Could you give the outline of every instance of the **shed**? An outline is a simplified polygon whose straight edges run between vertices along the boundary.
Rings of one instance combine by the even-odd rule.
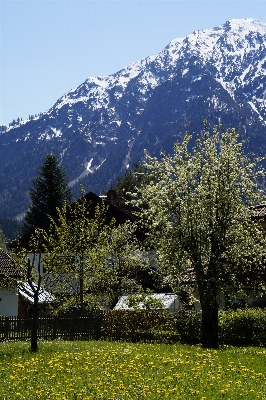
[[[152,293],[146,295],[146,299],[153,299],[159,302],[163,305],[163,309],[167,310],[170,312],[174,312],[178,310],[182,307],[179,299],[177,295],[172,293]],[[114,308],[116,310],[132,310],[137,308],[140,309],[144,309],[146,308],[144,302],[142,301],[139,302],[136,307],[129,307],[128,302],[128,300],[132,294],[125,294],[120,297],[120,298],[118,302]],[[162,309],[162,307],[158,307],[155,306],[150,308],[154,309]]]
[[[27,282],[20,282],[18,286],[18,291],[20,296],[21,296],[30,303],[33,304],[34,302],[34,293],[29,283]],[[49,303],[53,302],[55,300],[53,296],[48,292],[43,289],[40,289],[38,296],[38,304]],[[32,283],[33,286],[37,288],[37,284],[36,283]]]
[[[18,316],[18,300],[17,281],[22,279],[25,274],[25,272],[15,261],[10,254],[2,249],[0,249],[0,315],[9,316]]]

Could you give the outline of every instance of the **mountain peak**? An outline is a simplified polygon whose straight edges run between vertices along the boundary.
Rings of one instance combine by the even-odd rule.
[[[220,26],[225,26],[230,29],[236,31],[246,31],[247,33],[254,32],[254,31],[259,32],[262,34],[264,34],[266,30],[266,23],[260,22],[259,20],[251,18],[245,18],[241,19],[232,19],[228,21],[223,25]]]
[[[60,98],[54,106],[40,116],[29,121],[23,121],[8,129],[0,137],[0,146],[5,149],[0,159],[1,180],[0,199],[2,216],[14,216],[24,211],[28,205],[27,191],[31,180],[35,175],[42,156],[48,152],[59,156],[73,186],[75,196],[79,196],[79,184],[82,183],[87,191],[92,191],[99,194],[129,167],[142,159],[144,147],[153,155],[158,155],[161,149],[171,153],[175,141],[181,139],[186,129],[192,134],[200,133],[204,119],[208,120],[211,125],[221,123],[225,126],[241,126],[242,137],[251,136],[252,151],[257,154],[266,151],[265,135],[266,115],[266,24],[250,18],[244,19],[233,19],[215,28],[199,30],[181,38],[172,40],[160,53],[130,64],[114,74],[107,76],[90,77]]]

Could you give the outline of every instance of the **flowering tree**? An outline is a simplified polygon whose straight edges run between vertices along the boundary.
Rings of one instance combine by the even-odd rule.
[[[258,204],[266,200],[264,191],[259,187],[258,178],[265,173],[258,167],[260,159],[252,160],[244,154],[243,143],[239,142],[239,135],[233,128],[223,131],[221,126],[215,127],[211,134],[205,125],[204,135],[192,146],[190,134],[186,134],[182,143],[175,143],[173,155],[163,155],[160,160],[146,156],[143,166],[148,178],[135,195],[139,198],[138,205],[144,204],[149,206],[143,208],[143,221],[151,227],[150,239],[156,253],[158,269],[165,279],[177,293],[184,283],[195,285],[199,293],[202,312],[202,346],[213,348],[218,347],[218,294],[220,290],[228,291],[241,285],[237,278],[247,270],[252,271],[263,267],[266,255],[266,239],[260,224],[251,218],[249,206]]]
[[[106,217],[107,207],[103,204],[97,205],[94,209],[86,199],[83,193],[79,201],[75,201],[73,206],[66,203],[62,209],[58,209],[58,217],[56,221],[51,218],[50,231],[44,234],[44,256],[43,261],[46,269],[61,277],[57,282],[58,293],[75,295],[82,311],[84,307],[84,294],[89,295],[91,300],[103,306],[113,306],[120,295],[128,291],[135,292],[139,290],[141,284],[138,280],[139,273],[148,267],[149,259],[144,250],[142,245],[136,237],[137,225],[131,222],[126,222],[118,227],[114,218],[107,224]]]
[[[129,293],[140,293],[143,289],[142,285],[147,283],[143,281],[143,275],[148,274],[150,269],[150,260],[149,255],[142,244],[137,237],[138,224],[128,221],[123,224],[118,226],[114,226],[109,232],[108,240],[104,249],[105,258],[104,263],[98,271],[91,269],[90,275],[94,277],[90,284],[91,292],[100,295],[104,293],[107,305],[113,308],[122,294]]]

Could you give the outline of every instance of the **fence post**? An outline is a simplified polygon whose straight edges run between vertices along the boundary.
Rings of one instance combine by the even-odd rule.
[[[103,312],[98,313],[95,317],[96,327],[96,340],[100,340],[102,335],[103,316]]]
[[[53,339],[56,339],[57,335],[57,317],[55,316],[51,317],[53,318]]]
[[[8,340],[9,323],[9,317],[5,317],[5,321],[4,332],[4,339],[7,340]]]

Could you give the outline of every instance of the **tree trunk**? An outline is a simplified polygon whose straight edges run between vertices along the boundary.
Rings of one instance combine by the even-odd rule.
[[[202,337],[202,346],[205,348],[219,348],[218,337],[218,300],[217,302],[218,293],[217,280],[213,276],[213,269],[209,268],[210,276],[201,281],[201,285],[199,287],[201,307],[202,309],[202,327],[201,331]]]
[[[80,289],[79,287],[80,292],[79,294],[80,300],[79,298],[81,309],[81,313],[85,312],[84,311],[84,263],[84,257],[83,255],[80,265],[80,281],[79,279]]]
[[[84,284],[83,277],[81,277],[80,280],[80,290],[79,297],[81,298],[79,298],[81,310],[82,314],[84,311]]]
[[[218,336],[218,306],[215,298],[215,303],[208,304],[207,302],[203,302],[202,305],[202,347],[207,348],[213,348],[217,349],[219,347]]]
[[[34,295],[33,314],[33,319],[31,335],[31,350],[32,352],[36,352],[38,349],[38,319],[39,315],[38,302],[38,290]]]

